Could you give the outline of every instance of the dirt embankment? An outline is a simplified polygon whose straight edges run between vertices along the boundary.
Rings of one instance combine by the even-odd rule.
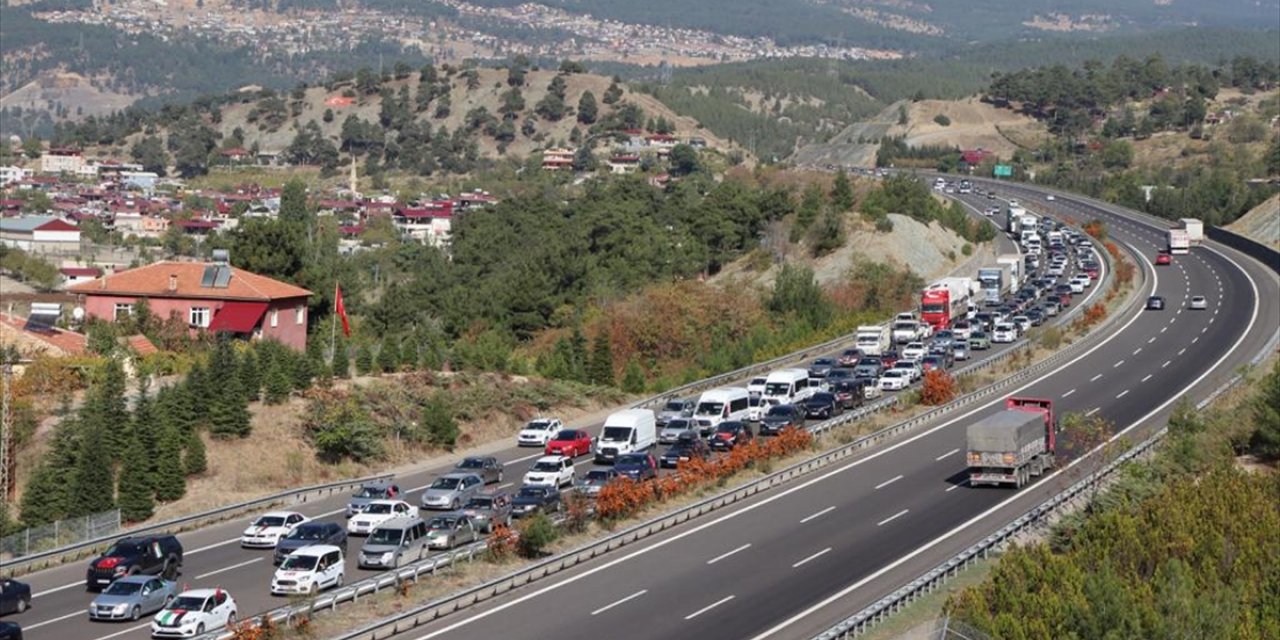
[[[1245,236],[1264,244],[1274,249],[1280,250],[1280,193],[1268,199],[1234,222],[1227,226],[1227,229]]]

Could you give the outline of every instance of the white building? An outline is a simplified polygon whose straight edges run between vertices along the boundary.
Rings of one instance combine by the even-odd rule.
[[[0,166],[0,186],[5,186],[31,177],[35,174],[32,170],[15,166]]]

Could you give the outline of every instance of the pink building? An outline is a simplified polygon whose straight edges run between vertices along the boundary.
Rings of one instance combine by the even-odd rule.
[[[146,299],[152,314],[164,319],[175,314],[188,323],[192,331],[228,332],[247,339],[274,339],[299,351],[305,350],[308,321],[307,299],[312,293],[305,289],[233,267],[224,262],[207,263],[166,261],[120,272],[66,288],[68,292],[79,295],[88,316],[112,321],[131,312],[139,299]]]

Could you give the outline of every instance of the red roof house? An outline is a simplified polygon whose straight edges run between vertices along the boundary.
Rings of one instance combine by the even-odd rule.
[[[307,331],[307,302],[311,292],[300,287],[220,263],[165,261],[120,272],[69,287],[66,291],[83,297],[83,307],[88,315],[110,321],[131,313],[138,299],[146,299],[153,314],[165,319],[175,314],[189,325],[193,331],[227,332],[250,339],[275,339],[299,351],[305,350]]]

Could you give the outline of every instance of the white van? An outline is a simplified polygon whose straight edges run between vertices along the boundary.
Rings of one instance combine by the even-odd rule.
[[[1017,325],[1009,321],[1004,321],[995,323],[991,338],[991,342],[996,343],[1010,343],[1015,342],[1018,338],[1018,330]]]
[[[693,416],[700,431],[712,430],[722,422],[729,421],[747,421],[749,414],[749,392],[744,388],[735,388],[714,389],[704,392],[698,401]]]
[[[866,356],[881,356],[890,344],[890,332],[888,326],[874,325],[866,325],[857,327],[855,345]]]
[[[594,456],[596,462],[614,462],[618,456],[629,453],[641,452],[655,446],[657,440],[656,417],[653,411],[648,409],[628,409],[611,414],[605,421]]]
[[[345,564],[342,551],[339,547],[328,545],[314,545],[298,549],[285,558],[272,580],[270,589],[273,595],[314,594],[327,588],[343,585]]]
[[[770,405],[795,404],[808,398],[818,391],[817,387],[811,386],[808,371],[804,369],[783,369],[770,373],[767,378],[764,399]]]
[[[427,546],[427,525],[420,516],[396,518],[379,525],[363,543],[358,559],[358,566],[363,569],[387,569],[399,567],[403,561],[420,559],[424,556]]]

